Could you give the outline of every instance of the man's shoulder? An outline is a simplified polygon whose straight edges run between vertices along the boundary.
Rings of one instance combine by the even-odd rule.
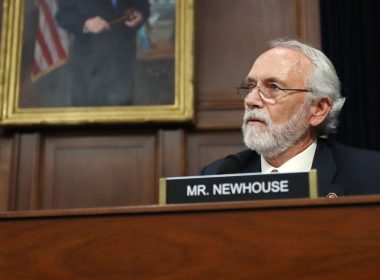
[[[349,162],[355,160],[363,160],[367,162],[369,161],[380,162],[380,152],[377,151],[354,147],[345,145],[335,141],[331,140],[324,140],[325,144],[333,151],[335,157],[339,158],[340,159],[346,159],[351,161],[346,161],[344,162]]]
[[[218,171],[222,165],[225,161],[226,158],[231,156],[238,160],[238,161],[241,166],[243,172],[250,163],[251,165],[253,161],[254,162],[261,158],[260,157],[257,153],[251,150],[247,149],[244,150],[232,155],[230,155],[224,158],[219,159],[209,164],[202,168],[201,173],[203,175],[213,175],[218,174]]]
[[[333,141],[329,140],[324,142],[328,146],[332,153],[333,157],[338,169],[338,174],[346,178],[350,178],[353,180],[354,178],[369,179],[380,179],[380,173],[378,169],[380,165],[380,152],[366,149],[349,146]]]
[[[345,190],[345,195],[380,194],[380,174],[379,170],[380,162],[380,152],[376,151],[353,147],[344,145],[334,141],[326,140],[317,143],[323,148],[327,148],[331,153],[336,166],[336,173],[334,173],[333,180],[334,184],[344,186]],[[320,171],[328,174],[330,172],[326,168],[331,167],[331,163],[326,156],[320,159]]]

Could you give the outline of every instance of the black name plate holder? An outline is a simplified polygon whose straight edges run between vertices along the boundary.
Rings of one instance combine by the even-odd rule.
[[[204,203],[209,202],[241,201],[252,200],[277,199],[302,198],[318,198],[317,177],[317,171],[313,169],[309,172],[281,173],[272,173],[268,174],[256,173],[230,174],[222,175],[200,176],[176,177],[160,178],[160,204]]]

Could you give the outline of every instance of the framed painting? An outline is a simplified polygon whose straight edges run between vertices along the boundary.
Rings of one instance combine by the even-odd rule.
[[[194,69],[193,65],[194,51],[194,0],[13,0],[3,0],[0,58],[0,125],[72,124],[103,123],[189,122],[194,119]]]

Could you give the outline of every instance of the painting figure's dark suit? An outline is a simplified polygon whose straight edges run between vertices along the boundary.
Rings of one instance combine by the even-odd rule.
[[[312,168],[317,169],[318,179],[318,191],[320,197],[324,197],[330,193],[334,193],[339,196],[357,195],[380,194],[380,153],[372,151],[358,149],[344,146],[333,141],[322,139],[318,139],[316,152],[313,161]],[[245,150],[235,155],[239,158],[241,165],[240,173],[261,172],[261,158],[255,151]],[[204,167],[202,171],[202,175],[210,175],[217,174],[217,170],[222,164],[225,159],[220,159]]]
[[[136,57],[136,28],[127,27],[122,21],[111,25],[111,29],[97,34],[86,32],[84,25],[87,19],[98,16],[110,23],[122,17],[126,10],[134,9],[142,13],[144,21],[149,17],[149,0],[118,0],[114,7],[111,0],[59,0],[58,5],[58,10],[55,17],[58,25],[73,35],[74,42],[70,54],[70,61],[72,77],[72,106],[114,106],[131,104],[133,99]]]

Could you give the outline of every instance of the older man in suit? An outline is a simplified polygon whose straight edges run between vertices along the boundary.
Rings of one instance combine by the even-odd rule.
[[[318,173],[319,196],[329,196],[371,194],[380,193],[380,153],[346,147],[328,139],[328,135],[336,130],[338,123],[338,116],[345,101],[340,92],[340,83],[335,70],[329,59],[320,51],[308,45],[293,40],[289,41],[278,40],[271,43],[271,48],[259,56],[254,63],[246,79],[237,89],[239,94],[244,99],[245,113],[242,127],[244,141],[248,149],[230,157],[236,164],[228,166],[229,160],[222,159],[210,164],[202,170],[202,174],[263,172],[268,173],[274,170],[280,172],[306,172],[316,168]]]
[[[150,6],[148,0],[59,0],[56,20],[59,25],[74,35],[74,42],[70,57],[72,80],[71,93],[73,106],[115,106],[130,105],[133,99],[136,57],[136,31],[149,16],[149,10]]]

